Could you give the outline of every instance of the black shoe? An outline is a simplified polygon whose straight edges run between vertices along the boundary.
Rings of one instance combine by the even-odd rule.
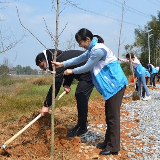
[[[80,136],[84,134],[88,131],[87,126],[83,127],[85,126],[81,126],[78,124],[72,129],[71,129],[67,135],[67,137],[71,137]]]
[[[102,143],[98,143],[96,146],[96,148],[101,149],[105,149],[106,147],[106,143],[104,142],[100,142]]]
[[[76,136],[77,130],[81,127],[77,124],[73,129],[71,129],[67,135],[67,137],[72,137]]]
[[[100,155],[112,155],[110,154],[114,155],[118,155],[118,152],[113,152],[106,149],[105,149],[98,154]]]
[[[87,127],[80,127],[77,131],[76,136],[81,136],[86,133],[88,132],[88,131]]]

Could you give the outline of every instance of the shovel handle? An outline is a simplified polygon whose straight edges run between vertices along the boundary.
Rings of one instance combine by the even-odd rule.
[[[136,90],[136,83],[134,74],[134,70],[133,63],[131,61],[131,52],[130,55],[129,53],[130,57],[131,68],[133,76],[134,86]]]
[[[3,144],[3,149],[5,147],[15,139],[21,134],[29,127],[41,117],[41,112],[39,115],[28,124],[22,129],[13,136]]]
[[[13,136],[8,140],[1,146],[3,150],[4,149],[5,149],[7,145],[13,141],[15,139],[21,134],[34,123],[42,116],[41,113],[28,124],[22,129]],[[64,91],[60,96],[56,98],[55,102],[60,101],[58,100],[66,94],[66,91]]]
[[[63,93],[56,98],[55,102],[59,101],[59,99],[61,99],[66,93],[66,91],[63,92]]]

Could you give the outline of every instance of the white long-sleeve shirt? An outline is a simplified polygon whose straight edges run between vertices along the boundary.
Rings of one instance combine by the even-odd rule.
[[[133,61],[133,67],[135,68],[139,65],[141,64],[137,57],[135,56],[136,57],[132,59]],[[131,66],[131,62],[129,60],[125,59],[123,59],[119,58],[119,60],[123,62],[128,63],[130,64],[130,68]]]

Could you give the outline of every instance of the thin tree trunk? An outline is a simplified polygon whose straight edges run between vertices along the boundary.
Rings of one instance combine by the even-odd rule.
[[[54,154],[55,150],[54,145],[54,120],[55,104],[55,80],[56,70],[54,66],[53,69],[53,76],[52,91],[52,107],[51,122],[51,151],[50,155],[51,159],[54,159]],[[58,48],[58,32],[59,16],[59,0],[57,0],[57,4],[56,17],[56,29],[55,44],[55,51],[53,56],[52,54],[53,60],[54,61],[56,61],[56,57]]]

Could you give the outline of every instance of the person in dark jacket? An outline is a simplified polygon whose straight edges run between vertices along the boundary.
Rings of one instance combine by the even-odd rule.
[[[90,72],[88,72],[80,74],[75,74],[67,76],[63,75],[64,69],[65,68],[58,68],[56,69],[55,86],[55,95],[56,97],[63,83],[64,90],[68,93],[71,91],[70,87],[72,83],[73,79],[74,79],[78,80],[78,84],[76,90],[75,95],[77,103],[78,119],[77,125],[72,129],[71,129],[67,135],[69,137],[79,136],[87,132],[87,125],[88,105],[88,101],[94,86],[92,82],[92,80]],[[54,52],[54,49],[48,49],[50,50],[45,50],[41,53],[38,54],[35,60],[37,66],[44,70],[48,70],[53,71],[51,63]],[[58,50],[56,57],[56,61],[59,62],[67,60],[78,56],[82,54],[83,52],[84,51],[74,50],[64,51]],[[52,104],[52,85],[51,85],[43,105],[41,112],[42,116],[49,112],[49,108]],[[69,68],[73,68],[76,66],[72,66]],[[80,66],[84,64],[84,63],[81,64],[77,66]]]

